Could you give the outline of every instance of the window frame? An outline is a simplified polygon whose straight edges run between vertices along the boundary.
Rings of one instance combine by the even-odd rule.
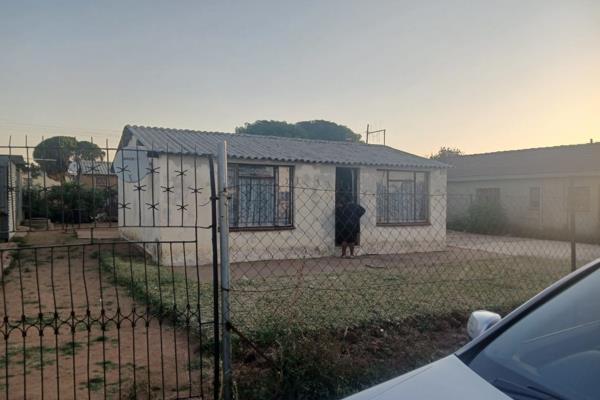
[[[232,225],[232,217],[229,218],[229,230],[233,232],[244,231],[271,231],[290,230],[295,229],[294,206],[294,180],[295,166],[287,164],[272,164],[250,163],[229,163],[228,164],[228,172],[234,170],[235,181],[239,182],[239,166],[252,167],[266,167],[273,168],[274,192],[274,214],[275,224],[271,225],[251,226],[236,226]],[[289,194],[289,216],[290,224],[282,225],[278,225],[279,187],[279,167],[288,168],[289,172],[288,184]],[[239,219],[241,203],[239,197],[240,195],[239,188],[236,188],[235,195],[237,198],[237,204],[236,211]],[[230,193],[229,201],[234,201]],[[233,182],[228,182],[230,188]]]
[[[416,187],[417,183],[417,173],[421,173],[424,174],[426,191],[425,197],[426,201],[425,204],[426,216],[424,220],[403,221],[397,222],[389,222],[389,213],[390,215],[389,203],[385,205],[385,222],[381,222],[377,212],[379,208],[376,204],[376,226],[387,227],[418,226],[427,226],[431,225],[430,197],[430,171],[414,170],[386,169],[377,169],[377,172],[385,172],[385,193],[389,195],[389,188],[390,184],[389,173],[394,172],[411,173],[413,176],[412,180],[413,188],[413,210],[416,215],[417,193]],[[393,182],[402,182],[402,180],[392,179]],[[379,194],[376,189],[376,196],[379,196]]]

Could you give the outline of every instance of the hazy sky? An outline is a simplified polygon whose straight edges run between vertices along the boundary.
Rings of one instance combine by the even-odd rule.
[[[94,137],[102,143],[108,136],[115,145],[124,124],[134,124],[232,132],[236,126],[259,119],[288,120],[329,119],[362,133],[369,122],[373,128],[387,128],[389,145],[426,156],[443,145],[458,147],[469,153],[600,140],[600,1],[344,1],[161,1],[0,1],[0,141],[22,142],[27,133],[33,142],[43,136],[61,134]]]

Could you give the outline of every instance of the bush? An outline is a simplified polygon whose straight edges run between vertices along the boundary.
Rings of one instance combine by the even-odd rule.
[[[59,186],[48,187],[46,193],[42,187],[34,186],[23,191],[23,205],[24,215],[26,219],[35,218],[49,218],[52,222],[79,223],[90,222],[97,214],[105,211],[107,207],[108,201],[116,195],[114,190],[97,188],[94,190],[80,185],[74,182],[69,182]]]
[[[485,234],[499,234],[506,233],[508,223],[506,214],[499,202],[481,201],[476,201],[469,206],[465,218],[461,219],[455,219],[448,223],[448,228],[453,230],[462,231]]]

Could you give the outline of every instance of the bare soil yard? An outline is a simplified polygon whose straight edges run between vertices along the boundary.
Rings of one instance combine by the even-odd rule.
[[[207,366],[211,360],[201,356],[201,342],[191,329],[176,329],[166,320],[160,320],[153,316],[143,303],[134,301],[128,294],[127,288],[115,285],[110,274],[102,270],[98,256],[99,245],[80,245],[86,241],[77,239],[72,233],[54,232],[31,232],[19,248],[18,255],[4,275],[0,310],[5,318],[0,327],[6,338],[0,349],[0,392],[4,398],[40,398],[42,393],[46,399],[59,398],[145,398],[150,397],[173,398],[202,394],[208,392],[211,370]],[[123,258],[131,251],[129,245],[105,245]]]

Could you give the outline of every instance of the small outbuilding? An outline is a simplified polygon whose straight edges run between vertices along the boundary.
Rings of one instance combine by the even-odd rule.
[[[21,186],[22,188],[21,172],[25,164],[23,157],[15,155],[0,155],[0,241],[7,241],[11,239],[23,219],[22,206],[22,199]]]
[[[171,129],[136,126],[125,126],[119,146],[120,154],[114,159],[113,168],[119,177],[119,223],[121,235],[131,241],[162,242],[159,252],[161,261],[181,264],[198,254],[199,263],[209,263],[211,259],[210,231],[204,228],[211,225],[209,167],[208,155],[216,157],[219,143],[226,141],[228,146],[229,205],[231,261],[244,261],[323,257],[337,254],[335,205],[342,201],[354,201],[367,210],[360,222],[359,254],[390,254],[441,250],[445,248],[446,198],[446,165],[442,163],[382,145]],[[197,243],[188,247],[168,242],[189,240]]]

